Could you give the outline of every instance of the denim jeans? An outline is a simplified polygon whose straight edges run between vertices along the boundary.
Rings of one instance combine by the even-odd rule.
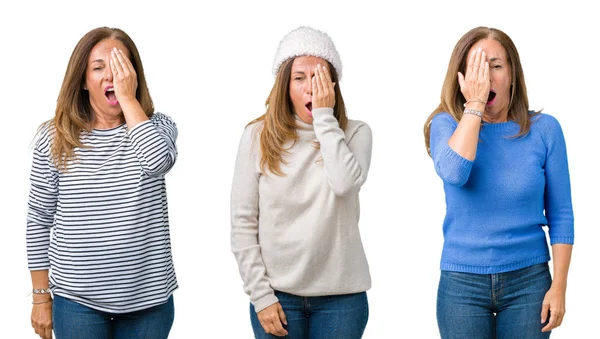
[[[265,332],[259,321],[253,305],[250,305],[250,316],[255,338],[260,339],[285,338],[294,339],[361,339],[369,317],[368,302],[366,292],[352,294],[310,297],[303,297],[277,291],[275,293],[278,298],[286,317],[288,325],[283,327],[288,331],[288,335],[284,337],[278,337]]]
[[[124,314],[113,314],[93,309],[61,296],[55,295],[54,297],[52,314],[55,339],[74,339],[78,338],[95,339],[167,339],[174,320],[174,309],[173,296],[170,297],[166,303],[143,310]]]
[[[492,338],[496,339],[521,338],[533,339],[540,338],[549,338],[550,332],[540,332],[546,324],[541,324],[541,314],[543,298],[550,287],[552,281],[547,262],[513,271],[496,274],[477,274],[442,271],[438,289],[437,306],[437,320],[441,338],[481,339]]]

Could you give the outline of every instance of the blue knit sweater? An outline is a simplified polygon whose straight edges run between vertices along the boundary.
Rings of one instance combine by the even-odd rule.
[[[444,242],[441,264],[441,270],[485,274],[506,272],[549,261],[550,257],[546,235],[543,226],[547,226],[551,244],[559,243],[574,244],[574,222],[571,199],[569,174],[565,142],[561,127],[555,118],[546,114],[533,115],[530,133],[523,137],[513,138],[519,131],[519,124],[512,122],[490,124],[484,123],[479,134],[479,140],[475,161],[469,161],[458,154],[447,145],[458,124],[448,113],[440,113],[431,121],[430,148],[436,172],[442,178],[446,200],[446,214],[443,226]]]

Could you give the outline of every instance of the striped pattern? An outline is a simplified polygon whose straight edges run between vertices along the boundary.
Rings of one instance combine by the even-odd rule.
[[[50,160],[50,144],[53,132],[51,128],[43,129],[34,151],[27,223],[27,251],[30,270],[50,270],[50,283],[53,293],[71,299],[89,307],[106,312],[123,313],[144,309],[166,302],[177,286],[171,254],[166,190],[164,176],[175,163],[177,152],[175,143],[177,135],[176,124],[167,116],[156,112],[150,121],[140,123],[128,132],[125,124],[106,130],[95,130],[82,134],[81,139],[86,148],[76,149],[77,160],[69,164],[68,173],[59,173]]]

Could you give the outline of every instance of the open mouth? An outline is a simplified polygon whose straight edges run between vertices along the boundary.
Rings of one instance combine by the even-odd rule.
[[[118,103],[118,99],[117,101],[116,95],[112,86],[108,86],[105,90],[105,95],[107,99],[111,105],[117,105]]]
[[[312,116],[312,102],[308,102],[305,106],[307,109],[309,115]]]
[[[492,105],[496,97],[496,93],[492,88],[489,93],[487,101],[487,105]]]

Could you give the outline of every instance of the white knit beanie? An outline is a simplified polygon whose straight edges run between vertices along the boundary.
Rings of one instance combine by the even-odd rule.
[[[336,70],[338,77],[338,82],[341,78],[342,74],[342,63],[338,52],[331,38],[324,32],[305,26],[301,26],[288,33],[281,41],[275,55],[273,67],[273,75],[276,77],[280,67],[285,61],[291,58],[299,56],[315,56],[326,60],[330,62]]]

